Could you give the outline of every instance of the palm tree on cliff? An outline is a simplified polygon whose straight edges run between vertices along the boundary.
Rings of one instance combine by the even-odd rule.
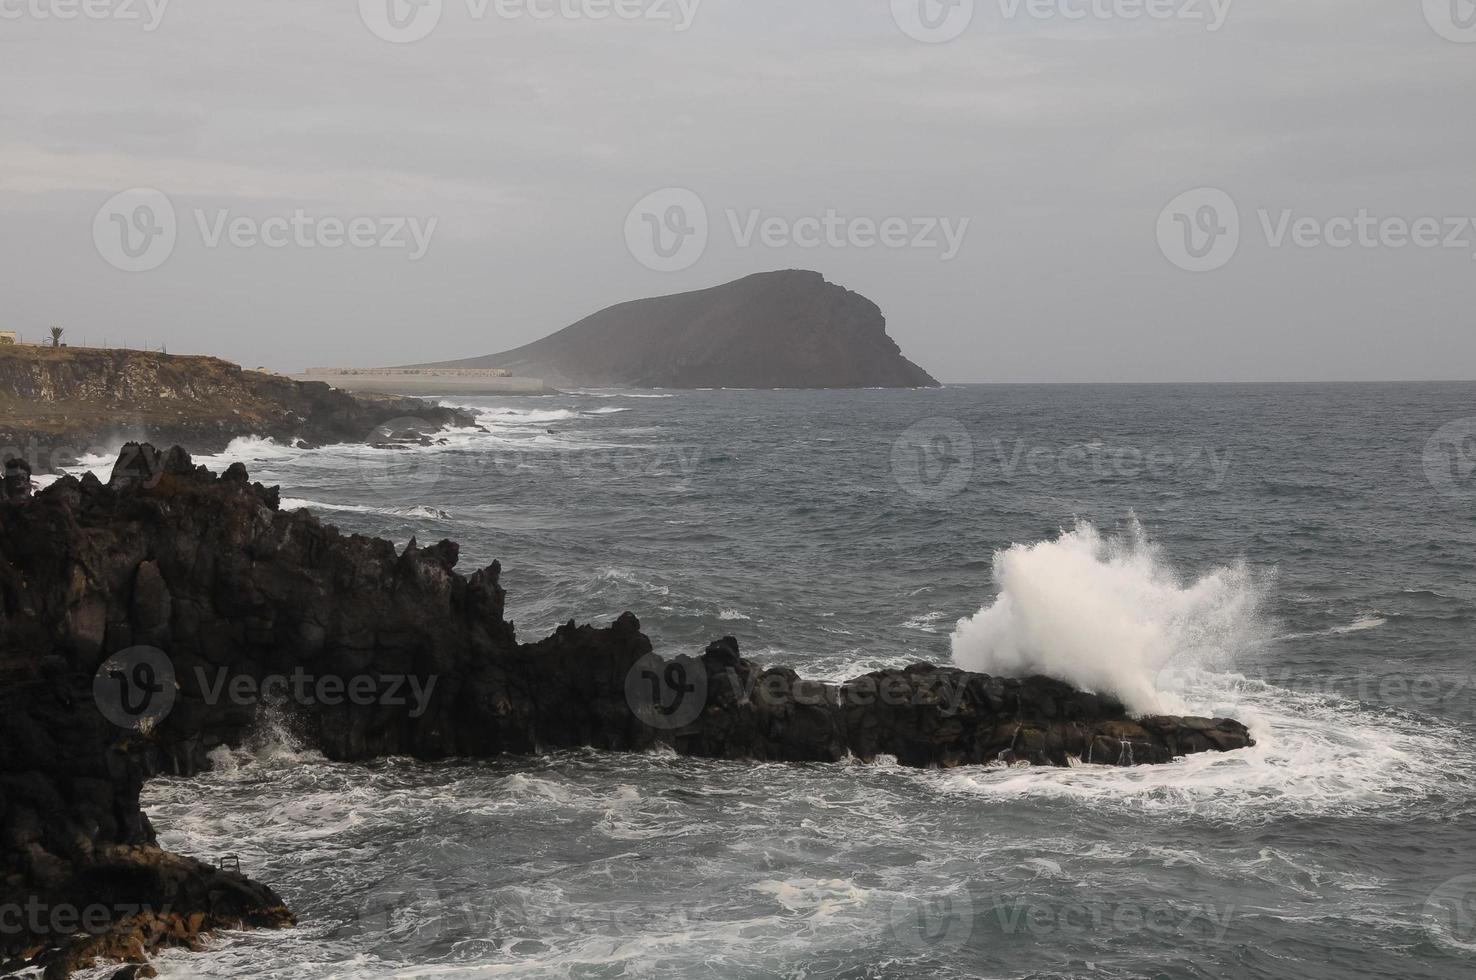
[[[64,328],[53,326],[50,330],[51,339],[53,348],[59,348],[61,345],[61,338],[64,332]]]

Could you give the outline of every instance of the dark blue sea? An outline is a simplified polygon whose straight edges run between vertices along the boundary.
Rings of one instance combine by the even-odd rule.
[[[360,767],[325,762],[267,719],[251,748],[222,754],[206,777],[149,784],[145,800],[166,847],[201,856],[239,854],[244,871],[276,887],[302,919],[293,931],[226,935],[203,954],[166,954],[164,978],[881,978],[1466,978],[1476,970],[1476,384],[1385,385],[965,386],[929,391],[589,391],[539,398],[469,399],[486,431],[452,430],[437,447],[299,449],[248,438],[206,464],[246,461],[255,479],[281,485],[286,507],[309,507],[350,533],[461,542],[464,572],[500,558],[510,617],[529,641],[570,619],[603,623],[632,610],[662,653],[691,652],[731,634],[749,658],[836,680],[921,659],[1001,673],[1045,672],[1122,695],[1135,709],[1233,715],[1252,727],[1256,748],[1151,767],[904,769],[894,764],[756,765],[581,752],[432,766],[398,759]]]

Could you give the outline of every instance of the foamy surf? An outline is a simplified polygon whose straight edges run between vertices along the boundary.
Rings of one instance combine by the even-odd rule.
[[[1125,534],[1109,537],[1085,520],[1051,540],[1007,548],[994,555],[994,578],[1000,594],[972,617],[960,620],[950,640],[956,664],[978,672],[1010,676],[1043,674],[1068,681],[1083,689],[1115,694],[1136,712],[1147,713],[1164,710],[1159,697],[1159,675],[1189,661],[1196,667],[1226,667],[1262,640],[1266,632],[1260,609],[1265,589],[1244,565],[1217,568],[1191,581],[1178,573],[1134,518]]]
[[[1286,633],[1277,637],[1278,640],[1288,640],[1322,636],[1339,636],[1368,631],[1387,625],[1388,619],[1383,616],[1371,613],[1357,616],[1353,621],[1345,625],[1331,627],[1324,630]]]
[[[444,521],[449,521],[453,519],[451,514],[441,509],[422,505],[402,507],[375,507],[366,505],[331,503],[290,497],[281,499],[280,505],[283,510],[306,509],[312,511],[328,511],[350,513],[371,514],[394,517]]]
[[[676,397],[675,393],[652,392],[639,392],[620,390],[582,389],[568,389],[567,394],[598,398],[664,399],[668,399]]]
[[[1220,567],[1194,578],[1179,574],[1134,520],[1124,536],[1106,536],[1086,521],[1050,540],[1000,551],[993,562],[998,596],[973,617],[960,621],[951,641],[956,662],[969,669],[1008,676],[1041,673],[1121,697],[1131,710],[1235,718],[1247,724],[1259,744],[1249,750],[1191,756],[1169,765],[1123,769],[1081,761],[1069,770],[962,770],[937,778],[946,790],[995,797],[1043,797],[1103,807],[1148,810],[1222,819],[1379,811],[1452,792],[1468,796],[1476,771],[1469,739],[1456,726],[1329,693],[1298,692],[1236,673],[1237,660],[1277,656],[1261,609],[1265,588],[1243,565]],[[1366,612],[1348,624],[1316,633],[1288,634],[1277,639],[1365,632],[1387,624],[1384,617]]]
[[[1258,745],[1229,753],[1206,753],[1183,758],[1167,765],[1130,768],[1081,764],[1065,770],[1033,769],[958,770],[933,776],[943,789],[994,798],[1046,798],[1096,808],[1153,812],[1190,818],[1235,821],[1342,815],[1383,811],[1397,815],[1410,803],[1447,796],[1470,798],[1476,790],[1476,747],[1458,728],[1438,720],[1375,707],[1337,696],[1296,692],[1236,675],[1201,673],[1183,690],[1165,693],[1177,710],[1206,716],[1235,716],[1249,727]]]

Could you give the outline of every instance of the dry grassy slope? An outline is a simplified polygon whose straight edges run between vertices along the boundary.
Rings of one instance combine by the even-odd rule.
[[[196,452],[216,452],[236,436],[254,435],[321,443],[365,440],[381,422],[409,415],[440,425],[453,420],[453,413],[413,399],[354,396],[319,383],[305,383],[243,368],[214,357],[169,355],[142,351],[16,346],[0,348],[0,448],[29,455],[40,470],[56,464],[52,456],[113,449],[126,438],[146,438],[162,444],[179,443]]]

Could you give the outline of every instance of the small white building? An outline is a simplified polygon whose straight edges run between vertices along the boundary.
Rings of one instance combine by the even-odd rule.
[[[0,331],[0,345],[16,345],[21,343],[20,335],[14,331]]]

